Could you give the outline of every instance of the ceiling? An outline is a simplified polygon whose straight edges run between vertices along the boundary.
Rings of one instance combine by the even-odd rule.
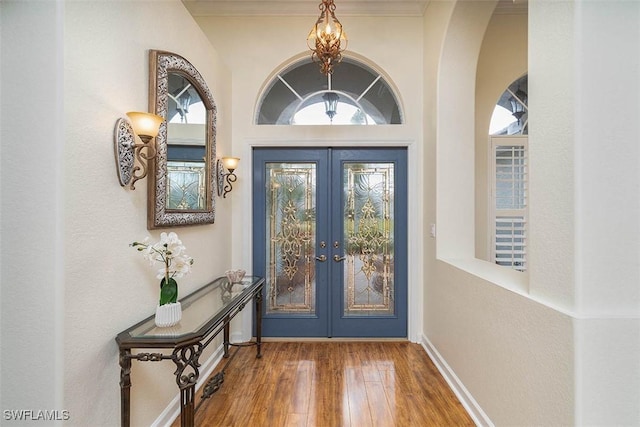
[[[182,0],[189,11],[193,16],[314,16],[318,14],[318,6],[321,0],[186,0]],[[440,0],[336,0],[336,15],[341,16],[422,16],[430,1],[442,1]],[[499,0],[494,13],[501,14],[527,14],[528,0]],[[472,1],[486,1],[484,0],[468,0]]]

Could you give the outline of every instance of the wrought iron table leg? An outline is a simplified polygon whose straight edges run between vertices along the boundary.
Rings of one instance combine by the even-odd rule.
[[[121,399],[121,427],[130,427],[130,393],[131,383],[130,379],[131,367],[131,349],[120,350],[119,362],[121,369],[120,377]]]
[[[227,317],[225,321],[223,332],[223,345],[224,353],[223,357],[226,358],[230,357],[229,356],[230,336],[230,319]]]
[[[193,427],[195,423],[195,408],[194,404],[195,390],[195,384],[191,384],[185,388],[181,389],[181,427]]]
[[[177,384],[180,390],[181,398],[181,427],[193,427],[195,420],[195,388],[199,375],[199,357],[203,349],[203,344],[199,342],[183,347],[174,349],[172,359],[178,368],[175,370]]]

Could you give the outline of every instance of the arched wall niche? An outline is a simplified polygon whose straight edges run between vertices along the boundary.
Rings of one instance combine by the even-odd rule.
[[[475,239],[475,257],[481,260],[491,261],[491,215],[490,198],[492,173],[489,163],[491,153],[488,135],[493,112],[497,103],[507,87],[524,75],[528,74],[528,13],[510,14],[501,14],[494,12],[485,31],[477,63],[475,98]]]
[[[474,2],[458,1],[454,6],[443,45],[438,72],[437,119],[438,124],[436,157],[437,161],[436,202],[438,237],[436,241],[437,259],[475,259],[474,213],[475,209],[475,196],[474,155],[476,113],[475,102],[462,102],[470,98],[475,99],[476,89],[476,74],[483,38],[494,10],[496,2]]]
[[[452,373],[470,412],[479,425],[520,424],[524,425],[575,424],[574,388],[575,384],[575,320],[560,309],[549,293],[534,293],[546,277],[554,281],[542,285],[564,286],[563,266],[531,264],[531,283],[521,273],[476,258],[474,248],[475,140],[476,104],[465,100],[474,98],[482,88],[476,81],[481,48],[496,2],[482,1],[457,1],[437,17],[451,13],[438,54],[436,100],[435,105],[437,129],[432,133],[436,144],[425,154],[436,157],[435,195],[437,230],[435,259],[425,267],[424,315],[425,335],[435,354]],[[529,75],[536,86],[530,86],[533,101],[538,92],[541,74],[553,71],[553,55],[545,55]],[[486,120],[482,128],[486,145],[489,118],[498,96],[517,75],[512,75],[488,96]],[[558,163],[536,163],[536,168],[556,172],[551,168]],[[540,29],[537,42],[555,41]],[[538,215],[539,227],[557,219]],[[537,19],[548,27],[548,15],[537,15]],[[539,134],[540,121],[535,120],[532,130]],[[431,2],[441,8],[445,2]],[[536,120],[540,110],[533,110]]]

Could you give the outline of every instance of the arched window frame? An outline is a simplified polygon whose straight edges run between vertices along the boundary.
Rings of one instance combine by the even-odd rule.
[[[324,77],[317,71],[317,67],[306,54],[302,59],[293,60],[289,64],[272,74],[272,78],[265,85],[256,105],[254,123],[260,125],[268,124],[289,125],[295,125],[294,117],[299,111],[308,106],[309,101],[329,92],[336,93],[344,101],[362,112],[365,119],[355,123],[351,122],[345,123],[343,119],[342,124],[403,124],[403,113],[397,92],[381,72],[375,68],[353,57],[345,57],[342,63],[336,67],[334,74]],[[350,88],[338,87],[332,83],[337,79],[341,79],[340,67],[345,67],[345,63],[360,70],[364,73],[369,73],[372,78],[365,82],[358,82],[358,86],[367,85],[356,90],[347,90]],[[264,114],[264,108],[268,105],[270,95],[275,85],[281,85],[280,90],[286,89],[287,95],[293,99],[282,106],[276,106],[274,111]],[[316,84],[301,91],[294,82],[290,82],[286,77],[290,72],[309,66],[308,78],[308,82],[312,81]],[[388,108],[383,112],[371,99],[372,90],[388,91],[387,102],[390,98],[393,103],[384,105]],[[303,124],[335,124],[332,119],[328,123],[320,122]],[[388,109],[389,105],[394,109],[390,115]],[[344,86],[344,82],[339,82],[338,86]],[[375,102],[379,98],[372,98]],[[314,105],[321,101],[315,101]]]

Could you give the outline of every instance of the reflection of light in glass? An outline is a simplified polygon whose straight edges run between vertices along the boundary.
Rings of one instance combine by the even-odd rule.
[[[190,124],[206,124],[206,110],[203,102],[197,102],[189,106],[189,111],[187,115],[188,118],[186,122]],[[182,123],[180,114],[176,110],[176,113],[167,121],[170,123]]]
[[[517,121],[513,116],[512,112],[503,107],[497,104],[493,112],[490,124],[489,134],[492,135],[506,128],[511,124]]]
[[[374,120],[368,115],[366,115],[367,123],[360,121],[353,122],[353,118],[361,115],[358,108],[350,104],[339,102],[337,106],[337,112],[332,122],[326,113],[323,101],[306,106],[298,111],[294,116],[292,123],[296,125],[331,125],[329,124],[340,125],[367,124],[375,124]]]

